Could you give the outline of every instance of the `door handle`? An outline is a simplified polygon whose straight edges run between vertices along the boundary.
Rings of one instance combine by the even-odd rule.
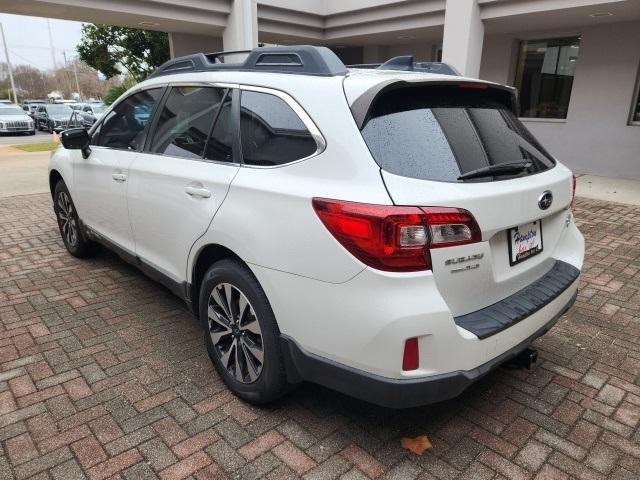
[[[211,191],[203,187],[199,187],[187,185],[184,190],[187,195],[194,197],[208,198],[211,197]]]
[[[122,173],[113,173],[112,176],[113,180],[117,182],[122,182],[126,181],[126,175]]]

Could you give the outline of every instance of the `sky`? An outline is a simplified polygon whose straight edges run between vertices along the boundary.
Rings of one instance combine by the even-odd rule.
[[[0,14],[0,22],[2,23],[12,65],[27,64],[43,70],[54,68],[47,26],[47,19],[39,17],[34,17],[6,14]],[[58,66],[64,66],[63,50],[65,51],[68,59],[77,56],[75,48],[81,37],[81,23],[77,22],[54,19],[50,19],[56,61]],[[0,61],[6,61],[4,50],[0,48]]]

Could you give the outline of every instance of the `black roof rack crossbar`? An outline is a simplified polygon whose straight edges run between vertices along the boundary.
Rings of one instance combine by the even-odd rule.
[[[347,73],[346,67],[333,51],[325,47],[320,47],[305,45],[298,46],[260,47],[247,51],[218,52],[206,54],[198,53],[169,60],[155,70],[148,78],[153,78],[178,73],[228,70],[229,71],[257,71],[281,73],[292,73],[321,76],[332,76],[343,75]],[[244,62],[236,63],[224,63],[222,57],[234,54],[248,54]]]
[[[371,64],[360,64],[348,65],[349,68],[359,68],[383,70],[406,71],[433,73],[448,75],[460,76],[460,73],[452,66],[443,62],[413,62],[413,56],[407,55],[394,57],[381,64],[377,63]]]

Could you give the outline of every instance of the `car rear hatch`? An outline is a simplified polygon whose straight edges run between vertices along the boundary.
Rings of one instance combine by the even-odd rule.
[[[570,220],[569,208],[573,194],[572,173],[551,157],[517,118],[515,97],[510,89],[481,82],[444,81],[419,84],[389,83],[369,99],[368,109],[361,103],[352,111],[371,154],[380,167],[382,178],[394,203],[401,206],[448,207],[467,210],[474,218],[481,233],[477,242],[429,249],[431,267],[438,289],[456,318],[495,304],[523,289],[554,269],[556,262],[554,255]]]

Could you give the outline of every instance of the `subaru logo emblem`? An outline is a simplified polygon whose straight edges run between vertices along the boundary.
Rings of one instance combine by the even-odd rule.
[[[550,191],[546,190],[548,191],[543,192],[539,198],[538,201],[538,205],[541,210],[545,210],[549,208],[551,205],[553,201],[553,195]]]

